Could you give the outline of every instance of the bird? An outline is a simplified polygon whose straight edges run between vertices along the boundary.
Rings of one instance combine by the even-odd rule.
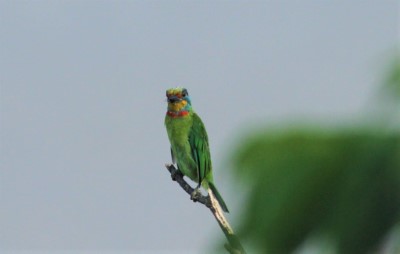
[[[181,87],[171,88],[166,90],[167,103],[168,105],[165,120],[165,124],[171,147],[172,162],[176,164],[181,173],[198,184],[191,196],[194,201],[200,193],[201,186],[215,197],[223,211],[229,213],[228,207],[216,187],[214,183],[211,158],[208,137],[205,127],[200,117],[194,111],[192,107],[191,99],[186,88]]]

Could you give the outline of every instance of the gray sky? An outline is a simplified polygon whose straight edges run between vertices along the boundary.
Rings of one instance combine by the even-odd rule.
[[[45,251],[68,250],[117,252],[122,250],[147,253],[167,250],[171,253],[205,253],[223,237],[211,214],[205,208],[191,202],[186,194],[171,180],[163,164],[170,161],[169,145],[163,123],[166,108],[165,89],[178,85],[188,88],[195,109],[206,123],[211,145],[216,183],[231,210],[230,221],[240,216],[241,188],[236,188],[229,167],[229,154],[247,127],[260,123],[271,124],[287,120],[307,118],[323,120],[332,123],[359,116],[378,85],[388,57],[399,41],[399,1],[219,1],[2,1],[0,5],[1,159],[1,182],[0,251],[31,250]]]

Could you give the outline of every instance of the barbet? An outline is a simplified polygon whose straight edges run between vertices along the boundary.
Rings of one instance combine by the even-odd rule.
[[[168,104],[168,108],[165,119],[165,123],[171,147],[172,162],[176,163],[180,172],[198,184],[192,195],[193,198],[198,194],[201,186],[209,192],[211,191],[221,207],[225,212],[229,212],[227,207],[222,197],[218,191],[213,181],[211,157],[209,147],[208,138],[204,124],[198,115],[193,111],[190,98],[187,89],[178,87],[169,89],[166,92]]]

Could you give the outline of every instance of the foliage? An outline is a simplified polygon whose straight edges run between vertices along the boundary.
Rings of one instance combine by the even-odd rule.
[[[282,126],[276,129],[265,128],[257,133],[248,135],[233,156],[237,179],[244,182],[250,191],[243,213],[239,235],[262,253],[290,253],[296,250],[311,238],[328,239],[337,253],[352,254],[376,252],[388,234],[400,222],[400,133],[398,129],[380,129],[363,126],[338,129],[307,127],[289,128]],[[400,60],[396,60],[384,86],[387,98],[393,95],[400,101]]]
[[[274,130],[256,135],[243,145],[236,157],[237,174],[250,184],[251,190],[242,223],[241,235],[249,238],[259,247],[272,253],[289,253],[299,246],[309,235],[319,233],[330,236],[337,242],[339,253],[364,253],[373,249],[400,218],[400,135],[391,135],[365,130],[324,131],[301,128],[277,134]]]

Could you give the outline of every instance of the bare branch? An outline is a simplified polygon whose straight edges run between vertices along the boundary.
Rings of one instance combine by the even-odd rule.
[[[208,196],[198,195],[196,200],[192,200],[195,202],[198,202],[208,207],[216,219],[220,227],[228,241],[224,246],[227,251],[232,254],[246,254],[246,253],[241,244],[239,238],[235,235],[224,214],[219,204],[210,190]],[[191,196],[194,191],[194,189],[184,180],[183,175],[173,164],[166,164],[165,166],[171,174],[172,180],[177,181],[183,190]]]

